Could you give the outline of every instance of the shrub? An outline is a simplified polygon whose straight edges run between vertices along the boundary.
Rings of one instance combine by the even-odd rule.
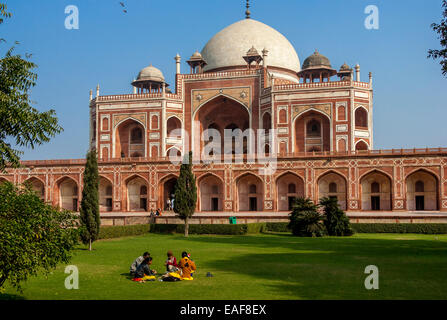
[[[351,236],[354,232],[350,225],[349,219],[346,215],[344,211],[340,209],[337,199],[333,198],[326,198],[328,197],[320,199],[320,204],[324,209],[324,224],[326,228],[327,234],[331,236]]]
[[[285,222],[267,222],[266,225],[265,231],[276,232],[290,232],[290,230],[288,226],[289,224]]]
[[[292,213],[290,215],[290,220],[289,227],[292,231],[292,234],[296,236],[313,237],[319,237],[324,235],[324,226],[322,222],[322,215],[318,211],[318,206],[313,203],[310,199],[301,198],[297,198],[294,204]]]
[[[136,225],[118,226],[114,226],[102,227],[100,230],[98,239],[109,239],[123,237],[128,236],[132,236],[141,235],[149,233],[150,229],[150,225],[145,224],[147,225]]]
[[[416,224],[408,223],[357,223],[355,224],[351,224],[355,232],[362,233],[404,233],[427,234],[447,234],[447,224],[415,223]]]

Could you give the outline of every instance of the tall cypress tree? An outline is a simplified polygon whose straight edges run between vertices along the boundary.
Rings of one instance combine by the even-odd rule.
[[[97,159],[96,151],[92,150],[87,155],[87,160],[84,173],[83,184],[82,198],[80,211],[81,231],[81,239],[84,244],[89,244],[89,249],[91,252],[93,242],[98,238],[100,227],[99,198],[99,177]]]
[[[178,215],[181,219],[185,221],[185,237],[188,237],[189,231],[189,220],[194,213],[196,207],[197,197],[197,193],[196,180],[195,176],[192,171],[192,152],[190,152],[189,155],[185,155],[185,158],[181,166],[180,171],[180,175],[177,181],[175,189],[175,193],[174,210]]]

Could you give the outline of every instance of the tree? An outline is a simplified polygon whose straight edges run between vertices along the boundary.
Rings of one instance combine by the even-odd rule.
[[[36,85],[37,74],[31,71],[37,67],[34,63],[24,59],[19,55],[13,55],[14,48],[10,48],[7,52],[4,58],[0,59],[0,171],[3,171],[8,165],[14,167],[20,166],[19,157],[23,152],[13,148],[7,139],[12,139],[17,146],[34,148],[48,141],[63,130],[59,125],[54,109],[45,112],[41,112],[31,106],[31,101],[29,96],[31,88]],[[8,18],[12,15],[6,11],[6,4],[0,4],[0,24],[4,22],[2,17]],[[26,57],[28,59],[32,56],[27,54]]]
[[[178,214],[181,219],[185,221],[185,237],[188,237],[189,233],[189,220],[194,213],[196,207],[197,197],[197,193],[196,180],[195,176],[192,171],[192,152],[190,152],[189,155],[185,155],[185,158],[181,166],[180,171],[180,175],[177,181],[175,188],[175,192],[174,211]]]
[[[85,167],[83,181],[82,199],[80,209],[81,233],[81,239],[84,244],[89,244],[89,250],[92,251],[92,243],[98,238],[100,227],[99,196],[99,177],[97,159],[96,151],[92,150],[87,155],[87,161]]]
[[[322,198],[320,201],[320,205],[324,207],[324,213],[325,215],[324,222],[328,235],[333,236],[350,236],[354,234],[354,232],[350,224],[349,218],[346,215],[344,211],[340,209],[337,199],[333,198]]]
[[[71,256],[71,251],[77,243],[79,238],[78,230],[76,229],[78,218],[68,211],[61,211],[46,204],[40,199],[38,194],[28,185],[16,186],[8,182],[0,185],[0,289],[4,286],[6,281],[21,292],[20,283],[41,272],[47,273],[56,267],[58,263],[69,263]]]
[[[439,38],[442,49],[430,49],[428,52],[428,57],[426,58],[431,58],[435,60],[441,59],[440,63],[442,68],[442,74],[447,77],[447,0],[442,0],[443,13],[442,15],[443,17],[440,24],[433,23],[431,26],[434,31],[438,34],[438,40]]]
[[[294,203],[292,212],[289,217],[290,221],[288,227],[292,230],[292,234],[296,236],[307,237],[320,237],[324,235],[324,226],[322,222],[322,215],[318,211],[318,206],[313,203],[310,199],[306,198],[297,198]]]

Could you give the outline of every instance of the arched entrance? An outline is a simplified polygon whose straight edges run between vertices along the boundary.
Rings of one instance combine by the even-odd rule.
[[[304,197],[304,182],[301,178],[294,174],[290,173],[287,173],[282,175],[278,178],[276,183],[277,187],[277,206],[279,211],[291,211],[295,199],[300,197]]]
[[[359,141],[356,145],[355,147],[356,151],[367,151],[369,148],[367,144],[363,141]]]
[[[243,132],[250,127],[250,118],[249,113],[246,107],[232,99],[224,96],[219,96],[204,104],[196,113],[194,118],[199,124],[194,130],[194,142],[195,150],[200,150],[200,155],[204,150],[205,146],[211,143],[218,148],[219,141],[214,140],[218,137],[214,137],[212,133],[205,134],[206,129],[213,129],[220,134],[220,154],[239,154],[246,153],[249,149],[249,137],[240,133],[239,135],[235,130],[239,129]],[[232,140],[228,139],[227,146],[227,150],[224,149],[225,145],[224,137],[225,129],[229,130],[233,130],[233,135]],[[214,155],[219,154],[216,149]]]
[[[136,158],[145,156],[145,130],[143,126],[138,122],[132,119],[128,119],[120,124],[116,130],[115,137],[115,153],[116,157],[127,158],[132,157]]]
[[[147,211],[147,206],[148,202],[147,201],[148,189],[146,181],[142,177],[136,176],[128,180],[127,185],[127,205],[128,211]]]
[[[391,203],[392,199],[392,195],[391,180],[388,176],[378,171],[374,171],[361,178],[361,200],[362,198],[361,207],[362,210],[391,210],[392,208]]]
[[[181,138],[181,132],[182,124],[180,120],[176,117],[174,116],[170,118],[169,118],[167,122],[167,137],[174,138]]]
[[[330,123],[327,116],[319,112],[311,110],[300,115],[295,121],[295,152],[330,151]]]
[[[198,186],[200,199],[200,211],[204,212],[209,211],[222,211],[223,209],[224,190],[222,181],[216,176],[210,174],[200,178],[198,182]]]
[[[237,180],[237,191],[238,207],[238,211],[263,211],[263,183],[261,179],[254,175],[250,174],[246,174]]]
[[[107,179],[103,177],[100,177],[99,186],[99,199],[100,211],[104,212],[108,212],[113,210],[113,187],[111,182]]]
[[[29,179],[24,183],[28,183],[30,184],[32,188],[40,198],[40,199],[44,201],[45,199],[45,187],[43,182],[37,178],[33,177]],[[1,180],[0,182],[1,184]]]
[[[78,211],[79,205],[78,196],[79,198],[78,191],[78,187],[77,183],[73,179],[66,177],[60,181],[58,185],[59,187],[59,199],[60,207],[67,210],[74,211]]]
[[[318,179],[318,200],[324,197],[333,198],[337,199],[339,205],[342,210],[346,210],[347,206],[346,204],[347,202],[346,181],[344,177],[339,174],[334,172],[329,173],[325,174]]]
[[[409,175],[406,180],[406,188],[407,186],[406,196],[407,210],[412,211],[433,211],[438,210],[438,180],[436,176],[424,170],[419,170]]]
[[[173,199],[175,203],[175,188],[177,181],[177,177],[173,176],[170,176],[162,180],[161,184],[162,186],[161,191],[162,189],[162,195],[161,199],[162,203],[160,204],[160,208],[167,210],[168,208],[168,200],[170,200],[172,205],[172,203]]]

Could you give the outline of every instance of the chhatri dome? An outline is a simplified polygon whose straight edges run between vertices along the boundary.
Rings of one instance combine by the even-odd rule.
[[[264,23],[251,19],[247,15],[247,19],[239,21],[227,27],[218,33],[206,44],[201,53],[203,58],[207,64],[204,70],[205,72],[220,68],[239,66],[247,66],[242,56],[245,56],[248,50],[253,47],[260,51],[266,49],[269,51],[267,61],[268,66],[282,68],[290,70],[296,73],[300,71],[300,62],[297,54],[291,43],[279,32]]]

